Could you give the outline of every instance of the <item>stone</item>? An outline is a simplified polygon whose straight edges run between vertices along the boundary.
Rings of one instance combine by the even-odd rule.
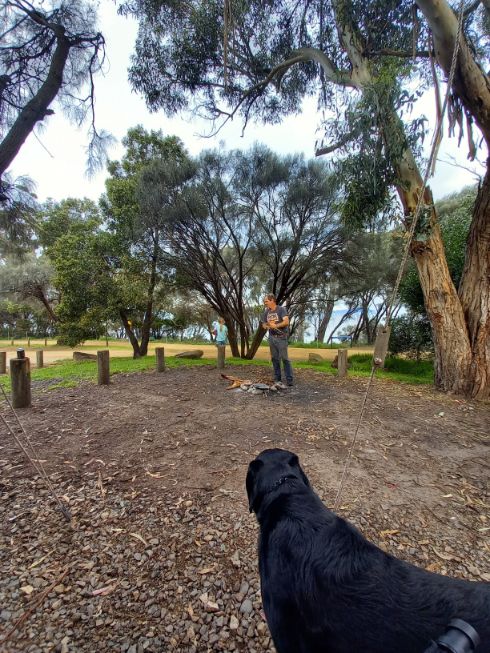
[[[311,363],[317,364],[323,362],[324,360],[323,356],[319,354],[315,353],[309,353],[308,362]]]
[[[189,350],[191,351],[186,351],[175,354],[176,359],[177,358],[198,359],[202,357],[204,353],[203,350]]]
[[[79,352],[75,351],[74,353],[73,351],[73,360],[77,361],[92,360],[97,360],[97,355],[84,352]]]

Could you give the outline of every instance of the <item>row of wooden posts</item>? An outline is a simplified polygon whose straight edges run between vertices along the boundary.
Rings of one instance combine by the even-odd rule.
[[[31,407],[31,388],[30,359],[26,357],[24,349],[17,349],[17,358],[10,359],[10,371],[12,394],[12,408],[18,408]],[[110,354],[109,350],[97,351],[98,385],[108,385],[110,381]],[[347,349],[340,349],[338,353],[338,375],[344,377],[347,372]],[[164,347],[155,347],[156,363],[156,372],[165,372],[165,358]],[[217,349],[217,369],[225,369],[225,346],[219,345]],[[0,352],[0,374],[6,374],[6,352]],[[38,369],[43,367],[43,351],[39,349],[36,353],[36,361]]]

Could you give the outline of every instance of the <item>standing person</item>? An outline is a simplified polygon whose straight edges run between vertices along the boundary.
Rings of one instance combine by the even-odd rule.
[[[226,345],[227,339],[228,330],[223,317],[219,317],[214,331],[213,332],[216,338],[216,345],[220,346],[221,345]]]
[[[264,300],[265,310],[262,316],[262,324],[263,328],[269,331],[269,343],[274,373],[274,378],[275,382],[281,382],[281,359],[283,364],[286,381],[288,386],[293,386],[293,376],[292,367],[288,355],[289,318],[285,307],[277,305],[275,296],[272,294],[267,294]]]

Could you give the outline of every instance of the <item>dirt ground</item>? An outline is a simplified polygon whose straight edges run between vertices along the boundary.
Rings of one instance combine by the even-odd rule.
[[[203,367],[115,376],[107,388],[86,383],[77,388],[51,390],[45,381],[33,386],[33,407],[17,413],[54,485],[74,515],[70,526],[65,524],[43,486],[4,427],[0,441],[0,647],[18,618],[22,620],[5,645],[5,651],[117,651],[135,653],[142,651],[274,651],[261,610],[255,547],[258,526],[248,511],[244,483],[248,462],[264,448],[281,447],[296,452],[317,493],[332,507],[361,407],[367,380],[341,380],[309,370],[297,370],[295,387],[274,394],[254,395],[238,390],[230,390],[214,368]],[[386,551],[431,570],[477,580],[490,580],[489,440],[490,408],[423,388],[374,380],[352,457],[338,511]],[[269,380],[270,370],[250,367],[245,372],[253,381]],[[227,373],[243,376],[244,368],[228,368]],[[12,422],[4,405],[2,414]]]

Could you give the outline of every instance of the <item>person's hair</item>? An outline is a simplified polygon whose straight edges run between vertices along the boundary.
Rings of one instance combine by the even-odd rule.
[[[276,296],[274,294],[270,293],[268,294],[266,294],[265,298],[268,300],[272,301],[276,301]]]

